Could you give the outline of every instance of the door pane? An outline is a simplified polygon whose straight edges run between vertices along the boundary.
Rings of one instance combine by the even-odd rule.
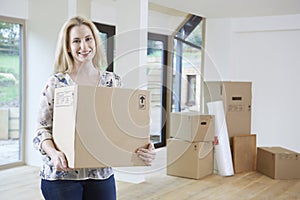
[[[173,71],[172,88],[173,92],[172,103],[172,112],[189,111],[200,111],[200,98],[201,70],[200,72],[201,66],[201,49],[193,47],[189,45],[175,39],[174,42],[174,51],[175,53],[173,59]]]
[[[20,158],[21,153],[20,142],[21,137],[20,124],[21,97],[21,90],[20,90],[22,81],[21,78],[21,42],[22,34],[21,30],[22,26],[20,24],[10,23],[0,21],[0,165],[8,164],[20,161],[21,157]]]
[[[150,127],[151,140],[154,144],[162,142],[162,129],[164,122],[162,122],[162,118],[164,109],[162,105],[162,100],[163,78],[163,51],[164,47],[162,41],[148,40],[148,48],[147,67],[147,71],[148,83],[147,88],[151,93],[151,129]]]

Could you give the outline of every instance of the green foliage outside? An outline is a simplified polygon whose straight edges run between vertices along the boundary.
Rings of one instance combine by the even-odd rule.
[[[1,54],[1,51],[0,54],[0,73],[10,73],[14,75],[16,79],[19,79],[19,56],[17,55],[11,55]]]
[[[2,104],[6,104],[11,102],[15,102],[18,101],[19,97],[19,90],[18,86],[11,86],[7,87],[1,87],[0,90],[0,104],[1,102],[0,106]]]
[[[6,104],[11,104],[11,102],[17,102],[19,99],[19,56],[15,55],[11,55],[3,54],[0,53],[0,106],[2,106]],[[15,78],[11,78],[11,74],[13,77]],[[4,76],[7,75],[9,76]]]
[[[0,107],[5,106],[18,105],[19,97],[19,83],[20,73],[19,75],[20,67],[19,55],[20,39],[20,30],[21,28],[19,24],[9,23],[0,21]]]

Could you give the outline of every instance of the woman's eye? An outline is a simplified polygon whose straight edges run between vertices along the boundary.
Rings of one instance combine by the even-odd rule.
[[[92,37],[88,37],[87,39],[86,37],[86,41],[92,41],[94,39]]]
[[[80,43],[80,40],[73,40],[73,43]]]

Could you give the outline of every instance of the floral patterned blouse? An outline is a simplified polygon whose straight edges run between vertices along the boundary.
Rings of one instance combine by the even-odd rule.
[[[52,129],[53,115],[54,93],[55,88],[65,87],[71,85],[76,85],[76,84],[67,73],[58,73],[49,77],[49,78],[41,94],[40,100],[40,104],[38,112],[36,134],[33,140],[34,145],[36,149],[40,152],[42,156],[43,164],[40,171],[40,175],[42,179],[51,180],[63,179],[74,180],[80,180],[92,178],[93,179],[106,179],[110,177],[113,173],[112,167],[98,168],[85,168],[68,171],[57,171],[54,167],[50,157],[45,153],[41,147],[41,143],[45,140],[52,139]],[[106,87],[121,87],[121,81],[119,76],[111,72],[105,71],[100,73],[100,77],[99,86]]]

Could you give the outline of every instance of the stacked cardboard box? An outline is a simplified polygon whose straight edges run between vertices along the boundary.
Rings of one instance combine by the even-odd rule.
[[[252,83],[248,82],[216,81],[209,81],[205,82],[204,93],[204,100],[205,104],[212,101],[223,101],[224,110],[228,132],[229,137],[232,145],[232,136],[246,135],[251,133],[251,113],[252,91]]]
[[[202,115],[198,113],[188,113],[183,112],[179,113],[171,113],[171,122],[170,135],[172,138],[168,139],[167,144],[167,174],[176,176],[189,178],[198,179],[202,178],[213,173],[213,153],[214,127],[214,116],[210,115]]]
[[[204,88],[204,98],[205,106],[208,102],[217,101],[222,101],[223,105],[230,144],[230,146],[233,156],[234,169],[236,173],[240,172],[251,171],[255,170],[255,165],[254,160],[256,157],[256,140],[255,136],[251,135],[251,118],[252,86],[252,82],[226,81],[206,81]],[[243,154],[242,152],[247,152],[247,156],[239,156]],[[248,146],[248,150],[244,148]]]

